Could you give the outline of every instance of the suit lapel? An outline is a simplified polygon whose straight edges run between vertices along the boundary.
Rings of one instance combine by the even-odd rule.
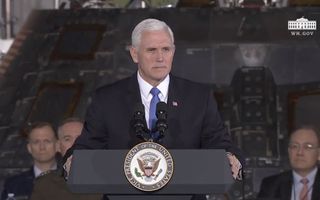
[[[290,200],[291,199],[292,185],[292,178],[290,178],[290,181],[286,183],[284,189],[285,187],[284,192],[284,197],[285,199]]]
[[[168,107],[168,113],[170,114],[169,119],[177,115],[178,113],[179,103],[182,103],[179,100],[179,93],[178,95],[179,90],[177,89],[178,85],[177,85],[175,77],[171,76],[170,79],[168,94],[168,99],[167,103]]]
[[[168,130],[162,141],[164,142],[162,142],[165,146],[169,148],[173,146],[172,144],[174,144],[176,139],[179,138],[174,135],[178,134],[179,128],[179,121],[176,120],[179,119],[179,111],[181,107],[180,94],[179,95],[180,90],[178,89],[179,85],[178,86],[177,80],[174,76],[170,75],[170,80],[168,94],[167,107],[168,105]]]
[[[166,134],[160,143],[164,144],[167,147],[171,147],[177,137],[174,134],[178,134],[179,128],[179,121],[177,121],[181,104],[179,91],[180,91],[179,85],[176,78],[170,74],[170,80],[168,94],[168,99],[167,103],[168,107],[168,124],[169,128]],[[142,103],[139,86],[137,79],[137,75],[136,73],[130,77],[128,81],[128,86],[126,100],[127,110],[130,115],[130,119],[132,119],[133,110],[137,102],[138,103]],[[129,148],[142,141],[137,138],[132,129],[130,129],[130,135]]]
[[[126,104],[129,117],[130,125],[129,133],[130,137],[129,144],[128,144],[130,148],[137,144],[137,143],[141,142],[141,140],[137,138],[131,126],[131,122],[135,106],[138,103],[142,103],[139,86],[138,84],[137,77],[137,73],[135,73],[129,78],[127,87]]]
[[[290,200],[291,198],[292,186],[293,184],[292,171],[288,171],[282,179],[280,183],[281,188],[280,191],[280,195],[282,200]]]
[[[137,75],[135,72],[135,74],[131,76],[128,82],[128,89],[127,87],[128,94],[126,100],[128,107],[129,108],[133,111],[135,104],[140,103],[142,103],[139,87],[137,79]]]
[[[320,170],[318,166],[318,170],[314,181],[312,195],[311,200],[319,200],[320,198],[320,189],[319,191],[320,185]]]

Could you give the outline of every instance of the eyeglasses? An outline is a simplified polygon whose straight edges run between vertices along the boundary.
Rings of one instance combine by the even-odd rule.
[[[300,148],[303,148],[303,150],[309,151],[319,148],[317,145],[308,143],[298,144],[300,143],[290,143],[289,145],[289,149],[294,150],[300,150]]]

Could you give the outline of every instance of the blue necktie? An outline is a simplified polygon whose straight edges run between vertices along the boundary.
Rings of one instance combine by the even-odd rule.
[[[157,119],[156,114],[156,108],[157,104],[160,100],[158,96],[158,95],[160,92],[160,90],[155,87],[153,88],[152,88],[150,92],[153,96],[150,103],[149,118],[149,127],[151,131],[152,136],[153,131],[152,131],[155,127]]]

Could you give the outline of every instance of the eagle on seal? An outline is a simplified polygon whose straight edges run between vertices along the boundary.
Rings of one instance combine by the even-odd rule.
[[[154,172],[158,169],[159,164],[160,160],[160,158],[156,160],[153,158],[148,159],[144,159],[142,160],[138,158],[137,160],[138,160],[139,167],[142,172],[143,170],[144,176],[150,177],[153,176],[155,176]]]

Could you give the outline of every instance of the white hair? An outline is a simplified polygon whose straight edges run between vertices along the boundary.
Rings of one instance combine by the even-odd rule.
[[[136,26],[132,32],[131,41],[132,39],[132,46],[137,48],[138,47],[139,47],[141,40],[141,36],[144,31],[149,31],[164,30],[168,32],[172,41],[173,44],[174,42],[174,37],[173,33],[171,29],[165,22],[155,19],[150,18],[142,21],[138,24]]]

